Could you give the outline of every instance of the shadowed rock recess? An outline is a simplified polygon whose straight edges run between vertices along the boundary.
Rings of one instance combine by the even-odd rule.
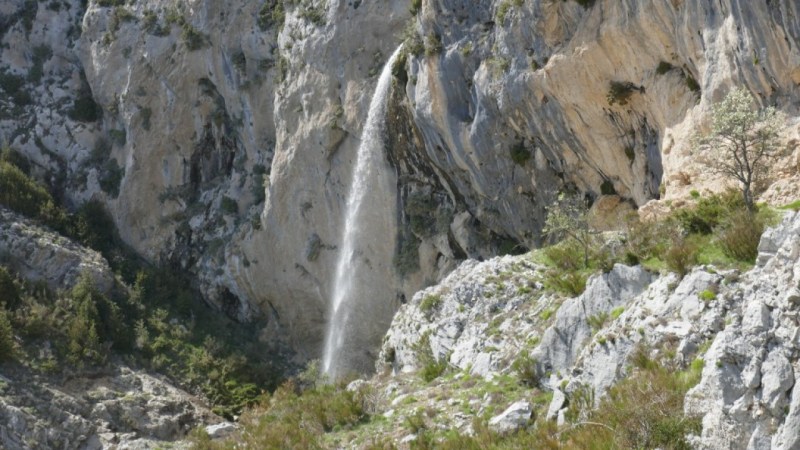
[[[93,200],[108,209],[122,241],[143,261],[181,274],[209,307],[243,326],[257,326],[258,341],[290,350],[296,367],[322,357],[333,313],[329,303],[341,272],[348,199],[370,107],[383,68],[397,47],[378,145],[374,146],[372,194],[351,247],[365,280],[348,320],[356,343],[335,374],[393,368],[396,374],[417,369],[418,343],[424,335],[435,357],[479,377],[508,372],[515,353],[534,336],[540,340],[530,354],[537,375],[561,402],[573,386],[590,385],[597,399],[622,377],[640,339],[653,346],[679,339],[678,353],[687,357],[712,336],[702,380],[687,396],[686,410],[703,416],[703,429],[691,443],[709,448],[795,448],[800,446],[800,391],[795,387],[797,332],[790,293],[797,289],[795,232],[788,218],[763,241],[758,267],[744,276],[753,282],[726,293],[712,306],[687,300],[725,276],[695,268],[682,278],[619,264],[590,279],[584,294],[564,300],[538,283],[543,296],[529,314],[553,314],[553,325],[516,319],[496,329],[524,328],[486,349],[485,318],[517,307],[511,291],[487,298],[481,279],[484,270],[544,273],[541,264],[519,255],[552,242],[542,232],[550,205],[564,192],[576,193],[608,217],[659,215],[708,191],[721,192],[728,182],[699,163],[693,137],[707,128],[712,107],[737,85],[751,93],[760,107],[774,106],[788,117],[779,140],[787,149],[773,166],[761,200],[780,206],[800,199],[800,2],[793,0],[127,0],[0,0],[0,140],[24,156],[30,176],[45,185],[59,204],[72,211]],[[108,291],[116,280],[101,257],[0,208],[0,262],[19,275],[66,291],[87,270]],[[588,349],[597,334],[586,321],[624,306],[634,334]],[[432,288],[443,300],[432,313],[415,307]],[[567,406],[554,405],[551,416],[557,420]],[[635,319],[628,304],[640,305]],[[663,315],[666,323],[647,322]]]

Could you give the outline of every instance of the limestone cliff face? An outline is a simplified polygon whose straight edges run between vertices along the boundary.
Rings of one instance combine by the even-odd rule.
[[[800,94],[800,7],[793,1],[599,0],[587,9],[572,1],[530,0],[517,7],[510,1],[425,0],[413,13],[407,1],[304,0],[276,10],[277,2],[139,1],[119,8],[65,1],[58,11],[37,4],[28,28],[29,2],[6,0],[0,7],[8,28],[3,37],[2,65],[22,76],[42,61],[43,78],[26,76],[24,87],[36,95],[15,113],[5,104],[1,135],[51,172],[62,174],[71,201],[101,196],[111,209],[124,238],[148,258],[182,266],[195,272],[210,302],[242,321],[259,314],[274,317],[274,335],[287,335],[306,357],[318,357],[351,171],[372,92],[383,64],[400,42],[405,45],[389,103],[387,147],[384,167],[396,184],[396,196],[385,201],[396,206],[396,229],[366,233],[362,239],[393,260],[371,261],[386,274],[378,315],[363,318],[378,329],[388,326],[391,311],[420,287],[440,279],[465,257],[479,258],[537,244],[546,205],[560,188],[574,187],[592,197],[613,192],[639,206],[657,197],[662,183],[669,198],[707,181],[692,160],[690,138],[714,103],[734,84],[747,86],[765,104],[774,104],[796,118]],[[87,91],[102,109],[102,118],[72,114]],[[797,135],[797,119],[786,133]]]

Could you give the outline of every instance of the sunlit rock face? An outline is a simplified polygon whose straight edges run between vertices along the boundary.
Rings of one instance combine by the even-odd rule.
[[[287,338],[304,358],[320,357],[350,181],[369,106],[381,68],[401,41],[408,46],[395,68],[387,106],[384,169],[396,187],[385,200],[395,212],[395,227],[365,227],[361,239],[392,260],[371,261],[387,275],[381,288],[393,307],[450,272],[458,261],[525,249],[538,243],[546,206],[560,188],[578,189],[590,197],[613,193],[637,207],[659,196],[662,183],[668,198],[703,183],[713,185],[692,157],[690,139],[713,104],[734,84],[746,86],[763,104],[775,104],[795,119],[800,79],[800,6],[793,2],[599,0],[586,9],[573,1],[532,0],[518,7],[507,1],[423,1],[420,11],[411,13],[408,1],[315,1],[285,8],[283,21],[256,1],[143,1],[117,9],[90,2],[86,10],[75,0],[56,11],[38,4],[29,30],[21,17],[4,32],[0,64],[24,78],[32,100],[13,112],[4,104],[1,136],[38,162],[42,173],[58,173],[67,199],[77,203],[96,196],[109,205],[124,239],[147,258],[191,270],[211,305],[238,319],[268,318],[264,339]],[[68,113],[87,92],[99,104],[103,117],[79,118]],[[7,1],[1,6],[4,17],[22,14],[24,1]],[[42,78],[27,76],[41,60]],[[375,327],[369,311],[360,322]],[[361,350],[374,355],[379,341]]]

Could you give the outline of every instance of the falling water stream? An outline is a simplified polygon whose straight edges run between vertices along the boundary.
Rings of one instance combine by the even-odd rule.
[[[384,66],[371,101],[365,125],[362,134],[347,200],[343,233],[335,271],[333,288],[329,301],[329,313],[323,359],[323,373],[334,380],[351,371],[359,370],[349,360],[351,352],[360,352],[364,349],[352,348],[360,343],[352,336],[361,324],[353,321],[371,320],[367,317],[359,317],[355,312],[364,297],[372,295],[368,287],[359,282],[359,270],[370,265],[368,260],[370,256],[359,246],[365,226],[381,213],[370,206],[393,203],[394,199],[369,198],[385,191],[379,188],[383,180],[379,180],[383,158],[386,106],[391,84],[391,69],[401,50],[402,44],[395,51]],[[387,217],[378,217],[380,221]]]

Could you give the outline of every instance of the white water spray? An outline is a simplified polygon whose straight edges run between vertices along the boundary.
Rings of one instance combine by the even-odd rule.
[[[380,165],[383,160],[385,121],[387,98],[390,90],[392,67],[403,45],[396,49],[383,68],[371,101],[356,158],[356,162],[348,195],[342,239],[336,266],[332,294],[329,301],[329,313],[323,360],[323,373],[334,380],[350,371],[360,369],[355,353],[363,353],[366,349],[354,347],[363,345],[363,341],[356,336],[360,323],[349,323],[354,319],[370,321],[378,318],[369,317],[371,308],[368,302],[375,292],[368,292],[370,282],[363,283],[359,280],[365,276],[363,272],[372,270],[371,254],[359,246],[364,225],[389,220],[390,211],[375,210],[394,203],[394,199],[378,198],[383,193],[387,193],[385,181],[380,179]],[[363,309],[362,314],[354,314],[358,308]]]

